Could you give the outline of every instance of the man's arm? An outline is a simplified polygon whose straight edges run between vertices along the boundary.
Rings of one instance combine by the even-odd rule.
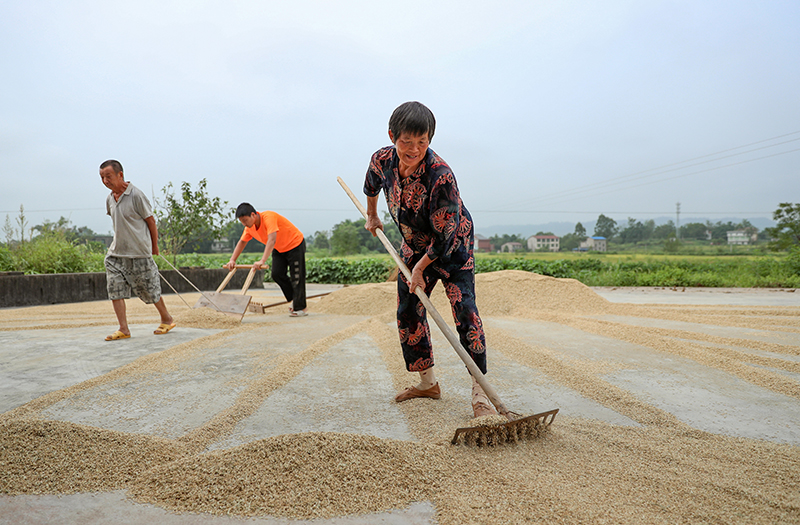
[[[367,196],[367,216],[365,224],[365,228],[372,233],[373,237],[377,236],[376,230],[379,229],[383,230],[383,226],[381,221],[378,216],[377,207],[379,195],[373,197]]]
[[[261,260],[253,264],[253,268],[259,269],[266,264],[267,259],[271,254],[276,242],[277,232],[273,232],[268,235],[267,242],[265,246],[265,250]]]
[[[235,247],[232,255],[229,262],[222,267],[229,270],[233,270],[239,255],[240,255],[247,244],[247,242],[240,239]]]
[[[152,255],[159,255],[158,240],[158,232],[155,220],[152,215],[144,219],[150,233],[152,248]]]

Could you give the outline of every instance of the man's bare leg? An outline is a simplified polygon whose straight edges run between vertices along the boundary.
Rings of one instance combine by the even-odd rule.
[[[160,315],[162,325],[163,324],[171,325],[174,321],[173,317],[169,313],[163,298],[162,296],[157,303],[153,303]]]
[[[120,299],[116,300],[112,300],[113,308],[119,324],[119,331],[126,335],[130,336],[130,331],[128,326],[126,314],[126,306],[125,299]]]

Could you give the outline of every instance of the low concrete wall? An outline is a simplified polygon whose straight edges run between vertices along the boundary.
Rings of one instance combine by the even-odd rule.
[[[105,273],[88,273],[25,275],[18,272],[0,272],[0,307],[28,306],[101,300],[108,300]],[[220,285],[228,273],[226,269],[181,268],[180,272],[190,280],[199,289],[205,291],[213,291]],[[179,293],[196,292],[194,288],[174,270],[161,270],[161,274]],[[227,286],[225,290],[241,290],[248,274],[248,270],[238,270]],[[263,288],[264,270],[258,270],[249,288]],[[162,281],[162,294],[173,294],[173,289]]]

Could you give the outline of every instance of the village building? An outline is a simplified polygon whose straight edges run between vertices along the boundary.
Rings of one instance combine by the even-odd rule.
[[[607,242],[606,237],[596,236],[594,237],[588,237],[585,241],[581,242],[578,251],[588,251],[607,252]]]
[[[214,240],[211,247],[211,251],[215,253],[223,253],[231,251],[232,249],[230,245],[231,244],[227,237],[222,237],[222,238]]]
[[[475,245],[475,249],[480,252],[494,252],[494,246],[489,239],[482,235],[476,233],[475,238],[476,243]]]
[[[523,247],[522,243],[516,242],[507,242],[500,247],[500,252],[507,252],[511,253],[519,251],[522,251]]]
[[[527,238],[527,246],[530,251],[534,251],[545,250],[553,252],[558,252],[560,249],[560,237],[553,235],[535,235]]]
[[[757,240],[757,233],[753,233],[749,231],[745,230],[736,230],[732,231],[727,231],[727,244],[732,245],[747,245]]]

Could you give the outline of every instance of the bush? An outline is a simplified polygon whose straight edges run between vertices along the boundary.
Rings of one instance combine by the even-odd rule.
[[[395,266],[394,262],[386,259],[368,258],[354,260],[332,258],[308,259],[306,263],[306,282],[321,283],[356,284],[386,281]]]
[[[78,273],[88,271],[88,259],[89,249],[84,245],[79,245],[67,240],[62,232],[51,232],[37,236],[33,240],[21,244],[14,249],[12,255],[15,260],[15,265],[18,270],[30,274],[69,273]]]
[[[786,259],[785,264],[788,271],[795,276],[800,276],[800,247],[795,247],[790,250],[789,254]]]
[[[14,259],[11,251],[4,247],[0,247],[0,271],[14,271],[15,267],[14,263]]]

